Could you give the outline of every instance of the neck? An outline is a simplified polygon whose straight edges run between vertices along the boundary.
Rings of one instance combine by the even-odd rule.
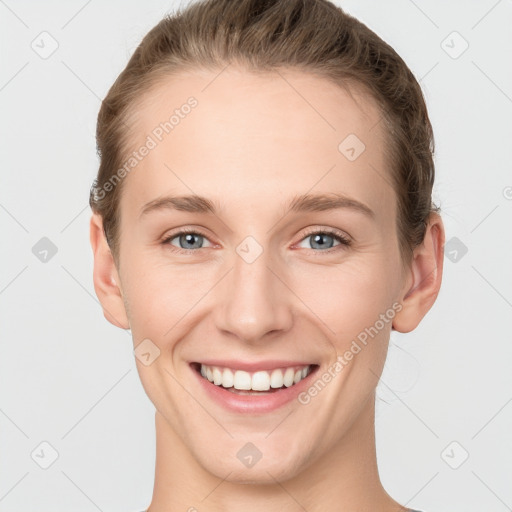
[[[148,512],[173,512],[177,511],[198,512],[234,512],[242,509],[249,512],[277,511],[282,512],[346,512],[356,510],[364,511],[401,512],[409,510],[396,503],[386,492],[380,481],[376,459],[374,419],[376,414],[373,394],[358,417],[342,439],[325,454],[291,479],[271,484],[237,484],[211,474],[201,467],[162,415],[156,411],[156,447],[157,451],[153,497]]]

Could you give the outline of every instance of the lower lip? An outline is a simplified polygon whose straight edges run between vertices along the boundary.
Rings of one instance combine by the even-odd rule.
[[[231,411],[239,413],[267,413],[275,410],[294,400],[302,392],[308,387],[312,377],[320,367],[315,366],[311,372],[303,379],[297,383],[287,388],[279,389],[278,391],[256,395],[242,395],[234,393],[212,383],[205,378],[191,366],[193,372],[199,380],[200,384],[209,396],[218,404]]]

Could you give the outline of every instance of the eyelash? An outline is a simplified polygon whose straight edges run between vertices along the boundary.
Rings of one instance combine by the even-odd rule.
[[[304,234],[303,238],[301,238],[300,242],[313,235],[320,234],[327,234],[338,240],[340,244],[325,250],[318,250],[310,249],[316,253],[331,253],[336,251],[339,249],[347,248],[351,246],[352,242],[351,240],[338,231],[333,229],[312,229]],[[200,249],[182,249],[171,245],[170,241],[182,235],[191,234],[199,235],[207,239],[209,238],[199,230],[195,229],[189,229],[185,228],[178,232],[172,234],[164,238],[161,243],[168,246],[172,252],[179,252],[189,254],[196,252]]]

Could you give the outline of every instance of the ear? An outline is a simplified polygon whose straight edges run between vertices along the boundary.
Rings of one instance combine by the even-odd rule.
[[[402,290],[401,302],[403,307],[395,316],[392,325],[394,330],[404,333],[414,330],[435,302],[440,289],[442,278],[445,237],[444,225],[440,216],[436,213],[432,213],[429,218],[423,243],[414,250],[413,257],[410,268],[407,270],[405,284]]]
[[[93,214],[90,223],[90,241],[94,256],[94,264],[93,277],[95,292],[102,306],[104,315],[107,320],[114,325],[123,329],[129,329],[130,327],[126,311],[120,286],[119,287],[120,279],[111,252],[106,240],[103,230],[103,222],[100,214]]]

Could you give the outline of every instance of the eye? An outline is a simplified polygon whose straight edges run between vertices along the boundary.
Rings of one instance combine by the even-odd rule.
[[[208,240],[205,235],[193,230],[183,230],[169,236],[162,241],[162,244],[167,244],[171,246],[172,250],[182,251],[189,252],[194,252],[195,249],[199,249],[203,248],[202,243],[206,240]],[[178,240],[178,246],[171,243],[171,242],[176,239]]]
[[[337,240],[339,245],[345,246],[347,247],[351,245],[351,240],[336,230],[316,230],[314,231],[310,231],[302,240],[307,242],[309,240],[311,244],[311,248],[321,250],[315,252],[331,252],[332,250],[336,250],[334,243],[330,240]]]

